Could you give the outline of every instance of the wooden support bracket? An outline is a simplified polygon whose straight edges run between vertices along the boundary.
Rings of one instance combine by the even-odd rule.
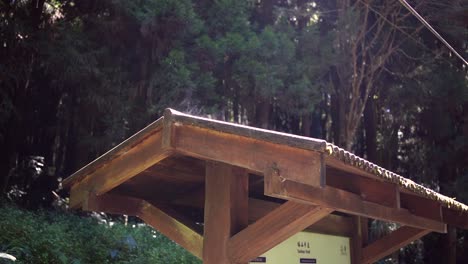
[[[145,222],[175,242],[200,259],[202,258],[203,238],[201,234],[197,230],[198,228],[192,225],[181,216],[171,213],[171,209],[165,208],[162,210],[151,204],[143,200],[135,198],[110,194],[96,195],[92,193],[85,200],[83,204],[83,210],[92,211],[97,211],[109,213],[130,215],[137,216]]]
[[[362,249],[362,263],[365,264],[373,263],[377,261],[416,240],[431,232],[430,230],[419,229],[411,227],[403,226],[378,240],[367,246]]]
[[[156,207],[146,202],[144,202],[141,208],[141,211],[138,215],[138,217],[172,240],[183,247],[188,251],[198,258],[202,259],[203,245],[203,237],[198,233],[190,228],[180,221],[172,217]]]
[[[298,232],[303,230],[331,213],[331,209],[288,201],[251,225],[231,238],[228,244],[229,256],[231,263],[244,263],[249,261],[264,253],[275,246]]]

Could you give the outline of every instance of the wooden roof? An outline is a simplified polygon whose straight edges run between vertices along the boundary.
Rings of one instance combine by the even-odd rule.
[[[287,200],[320,205],[341,213],[329,216],[327,222],[333,221],[344,215],[358,215],[392,222],[438,232],[445,232],[448,223],[468,230],[468,206],[378,166],[323,140],[299,136],[213,120],[181,113],[167,108],[164,116],[75,173],[63,182],[63,187],[71,189],[70,206],[77,208],[86,208],[91,199],[105,194],[126,197],[167,208],[174,208],[192,222],[204,221],[194,208],[203,210],[204,202],[206,162],[220,162],[245,169],[249,172],[249,201],[252,205],[249,214],[253,221]],[[113,212],[120,212],[118,204],[110,206]],[[340,229],[324,224],[322,228]]]

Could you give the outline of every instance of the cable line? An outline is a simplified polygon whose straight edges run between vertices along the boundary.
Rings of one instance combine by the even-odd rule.
[[[430,31],[444,44],[458,57],[462,60],[466,67],[467,65],[468,67],[468,62],[463,57],[434,29],[417,11],[405,0],[399,0],[399,2],[409,10],[426,28]]]

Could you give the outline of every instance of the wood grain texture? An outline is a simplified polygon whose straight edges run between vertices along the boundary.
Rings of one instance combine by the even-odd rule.
[[[144,139],[136,146],[130,149],[124,154],[120,155],[104,166],[100,167],[90,174],[86,176],[86,178],[79,182],[74,183],[71,190],[72,193],[70,203],[73,207],[79,206],[83,201],[82,199],[86,197],[86,192],[92,192],[98,195],[105,193],[140,173],[171,154],[171,150],[169,149],[162,148],[161,144],[162,138],[162,132],[159,131]]]
[[[149,137],[153,134],[159,132],[163,127],[163,116],[154,122],[149,125],[133,135],[127,139],[85,166],[77,171],[67,178],[62,182],[63,188],[67,189],[71,187],[71,185],[75,184],[81,181],[88,175],[92,173],[99,168],[103,166],[112,160],[126,153],[127,151],[136,146]]]
[[[324,234],[349,237],[352,235],[354,227],[351,217],[330,214],[312,225],[306,228],[306,231]],[[282,203],[278,203],[254,198],[249,198],[248,204],[248,221],[250,225],[280,206]],[[180,199],[173,200],[174,204],[199,208],[203,208],[204,198],[204,189],[199,189],[192,193],[188,194]]]
[[[322,206],[335,209],[342,212],[365,217],[394,222],[418,228],[426,229],[441,233],[446,233],[446,224],[433,220],[414,215],[405,209],[388,207],[363,200],[361,196],[342,190],[327,186],[323,188],[319,188],[291,181],[278,177],[273,174],[265,175],[265,194],[271,196],[288,200],[293,200]]]
[[[195,231],[188,227],[180,221],[172,217],[156,207],[146,202],[144,202],[138,215],[142,220],[163,234],[167,237],[183,247],[195,256],[201,259],[203,250],[203,237]]]
[[[443,219],[447,224],[451,225],[468,230],[468,214],[465,213],[455,209],[447,208],[443,207],[442,209]]]
[[[397,187],[395,184],[380,180],[373,179],[328,167],[326,170],[327,171],[326,180],[327,185],[335,188],[344,190],[358,195],[367,201],[376,203],[390,207],[394,207],[396,208],[400,206],[396,191]]]
[[[288,201],[265,216],[243,230],[229,240],[228,246],[231,263],[244,263],[249,261],[264,253],[293,235],[318,221],[329,214],[334,210],[318,206],[314,206]]]
[[[174,123],[184,124],[228,134],[236,135],[250,138],[268,142],[275,144],[279,144],[301,149],[319,151],[325,151],[326,147],[326,141],[324,140],[301,136],[253,127],[211,119],[185,114],[172,109],[166,109],[164,118]]]
[[[189,125],[176,125],[174,128],[175,132],[174,137],[175,137],[174,148],[176,152],[203,159],[222,162],[245,168],[252,171],[262,174],[267,170],[274,169],[279,171],[283,177],[293,180],[316,186],[321,186],[321,171],[320,154],[314,151],[295,148],[288,146],[275,144],[268,142],[236,135],[229,134]]]
[[[305,231],[324,234],[339,236],[344,236],[349,237],[353,234],[354,230],[354,224],[352,218],[344,216],[329,214],[306,228],[305,227]],[[249,198],[249,223],[253,224],[254,223],[274,210],[282,204],[258,199]]]
[[[405,193],[400,193],[400,199],[401,207],[407,209],[413,214],[434,220],[443,222],[442,215],[442,206],[438,202],[422,197]]]
[[[69,188],[87,178],[100,168],[106,166],[132,149],[139,146],[141,142],[155,133],[162,130],[162,148],[171,148],[176,144],[176,135],[175,128],[179,126],[189,126],[207,130],[215,133],[267,143],[274,145],[279,149],[284,148],[291,148],[291,151],[284,151],[287,157],[295,157],[294,152],[300,150],[319,153],[328,166],[342,171],[389,182],[397,185],[401,189],[425,198],[435,201],[450,210],[463,212],[463,214],[468,215],[468,207],[452,198],[440,194],[423,186],[361,158],[345,150],[323,140],[304,137],[218,121],[200,117],[184,114],[171,109],[166,109],[164,116],[119,145],[75,173],[63,182],[64,188]],[[278,167],[283,170],[284,176],[305,183],[316,186],[322,184],[314,176],[306,175],[300,176],[292,172],[287,173],[290,164],[281,160],[272,159],[269,163],[277,163]],[[253,165],[259,171],[258,165],[250,164],[252,160],[243,161],[233,165],[249,168]],[[464,228],[465,224],[458,216],[452,222],[458,223],[457,225]],[[188,154],[203,158],[202,155],[182,149]],[[228,162],[229,154],[225,154],[219,161]],[[239,142],[234,140],[226,143],[232,146]],[[208,155],[207,159],[214,159],[215,157]],[[83,195],[75,195],[76,198]],[[262,164],[268,166],[272,164]],[[212,150],[211,154],[216,153]],[[80,189],[76,186],[75,190]]]
[[[365,243],[365,240],[367,236],[367,222],[363,221],[365,218],[358,216],[354,216],[352,217],[353,221],[353,224],[354,228],[353,233],[350,238],[351,256],[351,263],[354,264],[361,264],[362,256],[362,249]]]
[[[205,208],[203,258],[203,264],[226,264],[231,263],[228,258],[227,253],[227,244],[231,236],[243,228],[248,225],[248,175],[246,171],[234,167],[230,165],[217,162],[207,162],[206,168],[205,197]]]
[[[403,226],[369,245],[362,249],[362,263],[365,264],[373,263],[377,261],[416,240],[431,232],[428,230],[419,229],[411,227]]]

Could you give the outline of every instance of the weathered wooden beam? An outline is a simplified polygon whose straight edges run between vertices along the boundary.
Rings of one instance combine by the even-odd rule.
[[[331,187],[344,190],[361,196],[364,200],[387,206],[396,208],[400,206],[398,194],[398,189],[396,184],[354,174],[343,171],[333,168],[327,167],[326,184]]]
[[[391,233],[383,237],[369,245],[363,248],[362,253],[362,263],[365,264],[373,263],[377,261],[416,240],[431,232],[430,230],[419,229],[411,227],[404,226],[399,228]]]
[[[319,188],[295,182],[282,178],[280,173],[265,173],[265,194],[271,196],[288,200],[293,200],[322,206],[335,209],[342,212],[386,221],[390,221],[418,228],[426,229],[442,233],[446,233],[446,224],[433,220],[411,214],[408,210],[400,208],[393,208],[366,201],[361,196],[346,191],[328,186]]]
[[[306,228],[305,227],[305,231],[324,234],[339,236],[344,236],[348,237],[352,235],[354,228],[354,224],[352,218],[338,215],[329,214]],[[279,203],[250,198],[249,201],[249,223],[254,223],[258,220],[265,216],[280,206],[282,205]]]
[[[186,155],[207,160],[217,161],[245,168],[261,175],[265,170],[274,169],[279,169],[283,172],[283,176],[291,180],[302,182],[315,186],[319,186],[323,185],[321,174],[321,164],[320,153],[315,151],[302,149],[261,140],[217,131],[190,125],[174,123],[174,139],[171,144],[176,152]],[[228,151],[225,146],[229,146]]]
[[[367,218],[358,216],[354,216],[352,217],[353,221],[354,231],[352,235],[351,236],[350,247],[351,245],[351,263],[354,264],[361,264],[362,254],[362,249],[363,247],[367,242],[368,233]]]
[[[408,210],[413,214],[438,221],[443,222],[442,213],[442,208],[441,204],[436,201],[412,194],[404,193],[406,192],[401,192],[400,195],[401,207]]]
[[[72,185],[81,181],[88,175],[92,173],[99,168],[105,165],[114,159],[128,152],[130,149],[139,144],[144,140],[149,137],[154,133],[157,133],[163,129],[164,118],[162,117],[157,120],[113,148],[82,168],[77,171],[63,181],[62,184],[64,189],[70,188]]]
[[[151,178],[157,178],[167,180],[172,182],[189,183],[200,183],[204,182],[205,169],[204,165],[204,161],[198,160],[195,161],[179,158],[170,157],[162,160],[153,166],[141,172],[139,175]],[[200,166],[200,163],[203,163],[203,166]]]
[[[249,261],[264,253],[296,233],[301,231],[328,215],[333,211],[331,209],[288,201],[251,225],[231,238],[228,244],[230,263],[244,263]]]
[[[204,210],[205,214],[204,229],[203,264],[226,264],[231,263],[228,258],[227,253],[227,245],[229,238],[243,228],[248,225],[248,173],[244,170],[230,165],[217,162],[207,162],[206,166],[205,193],[205,205]]]
[[[463,211],[455,210],[449,208],[443,207],[442,210],[443,218],[444,222],[450,225],[465,229],[468,229],[468,213]]]
[[[79,207],[90,193],[95,193],[97,196],[103,194],[126,181],[170,155],[173,150],[162,146],[162,131],[160,130],[142,139],[132,148],[128,149],[123,153],[116,157],[108,161],[106,165],[97,168],[80,181],[72,184],[70,199],[70,205],[73,209]]]
[[[307,231],[324,234],[340,236],[351,236],[354,229],[352,218],[343,216],[330,214],[312,225],[306,228]],[[266,215],[281,205],[281,203],[274,202],[253,198],[249,198],[248,215],[248,222],[253,223]],[[197,208],[203,208],[204,200],[204,188],[200,188],[177,199],[171,202],[177,205],[189,206]]]
[[[163,234],[167,237],[183,247],[188,251],[198,258],[202,259],[203,245],[203,237],[195,231],[190,228],[183,223],[167,214],[161,210],[147,202],[143,202],[138,217],[151,226]]]
[[[327,167],[327,185],[331,187],[353,193],[361,197],[363,201],[371,202],[386,206],[404,209],[413,215],[443,223],[457,226],[461,228],[468,228],[468,216],[464,213],[443,207],[439,202],[415,194],[403,189],[402,190],[395,184],[351,173],[346,173],[333,168]]]

